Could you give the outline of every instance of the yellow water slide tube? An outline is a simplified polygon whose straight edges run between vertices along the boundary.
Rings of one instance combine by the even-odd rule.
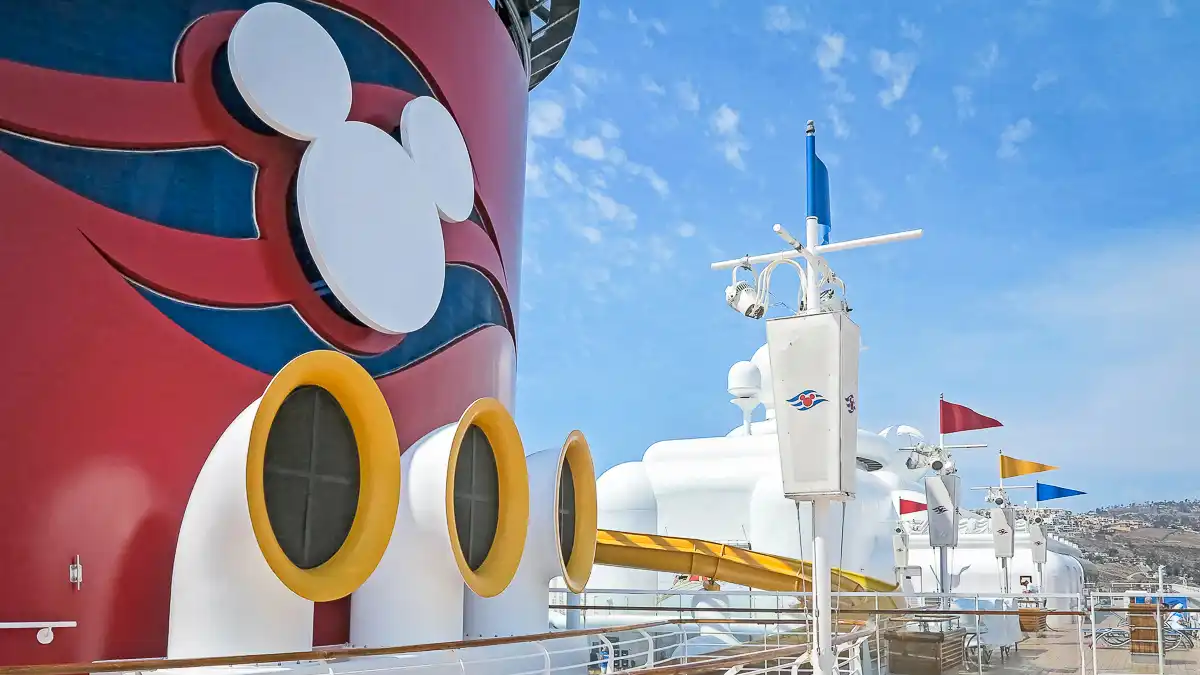
[[[808,592],[812,590],[812,564],[807,562],[698,539],[600,529],[597,537],[596,564],[699,576],[767,591],[786,592]],[[834,592],[890,592],[896,590],[897,584],[834,568],[832,578]],[[876,598],[850,597],[839,603],[842,609],[864,609],[875,606]],[[896,608],[895,597],[878,598],[879,608]]]

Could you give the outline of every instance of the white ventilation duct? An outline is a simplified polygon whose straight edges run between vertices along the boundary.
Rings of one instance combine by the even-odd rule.
[[[530,510],[524,554],[512,583],[498,596],[487,598],[468,592],[466,599],[465,634],[468,639],[477,638],[539,634],[548,631],[548,588],[551,580],[561,576],[570,592],[581,593],[589,578],[595,557],[597,526],[596,480],[590,449],[582,433],[573,431],[562,447],[538,452],[526,457],[529,477]]]
[[[405,451],[401,458],[402,487],[393,536],[380,564],[351,600],[350,638],[355,646],[380,647],[456,641],[463,639],[464,584],[476,594],[487,597],[499,595],[511,582],[523,555],[529,510],[529,487],[522,443],[512,417],[498,400],[486,397],[473,403],[457,422],[432,431]],[[478,542],[476,527],[495,529],[490,541]]]
[[[364,581],[381,557],[393,527],[399,487],[399,454],[394,425],[387,404],[370,375],[351,359],[335,351],[305,353],[286,365],[269,384],[262,397],[240,413],[215,444],[196,479],[183,517],[173,566],[168,635],[167,658],[182,658],[306,651],[312,650],[314,602],[334,600],[348,595]],[[310,526],[305,517],[296,518],[287,508],[291,502],[279,490],[278,462],[294,451],[306,459],[318,437],[313,415],[306,417],[296,403],[311,399],[291,396],[303,389],[307,397],[319,396],[348,437],[359,462],[342,463],[344,471],[357,471],[357,505],[349,505],[350,516],[324,559],[302,568],[292,561],[277,537],[277,528],[287,533]]]

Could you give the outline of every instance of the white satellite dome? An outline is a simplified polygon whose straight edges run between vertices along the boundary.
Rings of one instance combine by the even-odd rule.
[[[753,363],[749,361],[738,361],[730,369],[728,375],[728,391],[733,397],[746,398],[757,396],[761,396],[762,378],[759,368]]]

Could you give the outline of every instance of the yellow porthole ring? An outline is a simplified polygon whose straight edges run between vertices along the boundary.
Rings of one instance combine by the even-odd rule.
[[[455,432],[447,465],[445,505],[449,535],[457,565],[464,580],[473,592],[482,597],[495,597],[505,590],[514,577],[523,555],[528,526],[529,508],[529,489],[527,468],[522,441],[512,416],[496,398],[482,398],[470,405],[461,417]],[[487,438],[495,458],[498,477],[499,503],[497,528],[490,550],[477,571],[470,568],[458,539],[454,508],[454,477],[458,458],[465,435],[471,426],[479,428]]]
[[[575,501],[574,543],[569,559],[563,562],[563,578],[569,590],[574,593],[583,592],[594,565],[597,543],[598,509],[595,471],[589,445],[584,435],[577,430],[570,433],[565,443],[560,461],[567,462],[573,480]],[[556,539],[561,542],[558,519],[555,518]],[[556,496],[561,489],[556,478]]]
[[[313,351],[297,357],[282,368],[268,386],[261,399],[252,424],[248,449],[246,478],[247,498],[253,531],[265,559],[280,581],[298,595],[314,602],[331,601],[350,595],[370,577],[384,554],[394,529],[400,495],[400,451],[392,415],[382,393],[370,375],[357,363],[341,353],[330,351]],[[302,569],[294,564],[279,545],[268,516],[264,487],[264,464],[269,431],[281,406],[290,392],[307,385],[319,386],[329,392],[343,409],[354,433],[359,459],[359,493],[357,507],[350,530],[338,551],[326,562],[312,569]]]

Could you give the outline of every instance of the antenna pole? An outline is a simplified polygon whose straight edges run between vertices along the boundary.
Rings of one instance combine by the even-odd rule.
[[[939,584],[939,592],[946,595],[952,592],[952,587],[950,578],[948,557],[949,557],[948,547],[944,546],[938,546]],[[949,455],[945,453],[945,434],[941,432],[941,424],[939,419],[939,446],[948,460]],[[948,609],[951,605],[951,601],[949,597],[942,597],[939,602],[940,606],[944,609]],[[941,413],[939,406],[939,417]]]

